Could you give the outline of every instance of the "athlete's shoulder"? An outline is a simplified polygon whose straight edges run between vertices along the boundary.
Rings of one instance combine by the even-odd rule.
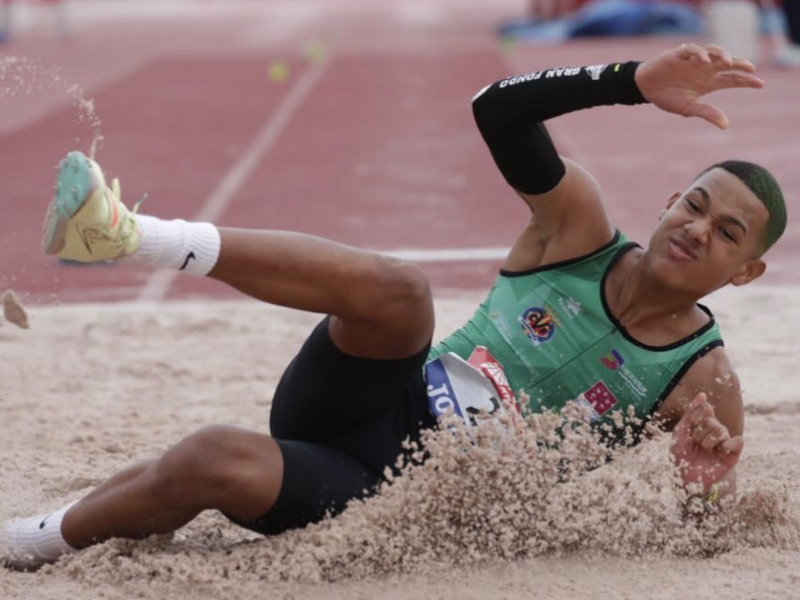
[[[679,383],[669,395],[659,411],[659,417],[666,422],[675,422],[682,416],[691,401],[701,392],[706,394],[720,421],[727,427],[732,435],[740,435],[743,429],[743,418],[744,412],[740,380],[723,346],[717,344],[692,364]]]
[[[685,382],[692,385],[702,391],[709,393],[718,388],[727,389],[739,389],[739,379],[724,347],[720,345],[711,349],[694,363],[685,376]]]
[[[723,346],[717,346],[696,362],[687,374],[689,378],[688,384],[698,392],[705,392],[711,405],[713,406],[718,419],[727,427],[732,435],[740,435],[743,430],[744,411],[740,380]]]

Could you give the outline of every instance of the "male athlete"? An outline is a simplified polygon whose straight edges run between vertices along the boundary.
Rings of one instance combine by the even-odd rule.
[[[347,501],[373,492],[401,452],[401,442],[436,424],[436,414],[449,407],[468,419],[477,408],[511,407],[514,393],[525,391],[532,402],[521,410],[557,409],[576,399],[595,423],[602,424],[613,410],[632,411],[673,431],[672,450],[687,487],[696,485],[708,500],[733,488],[733,468],[742,450],[743,410],[740,389],[711,313],[696,301],[724,285],[744,285],[764,273],[763,253],[780,237],[787,218],[778,184],[761,166],[729,160],[702,172],[685,191],[670,198],[646,249],[617,232],[605,212],[597,183],[583,168],[558,155],[541,122],[564,113],[598,105],[650,103],[673,114],[701,117],[724,129],[728,120],[720,110],[697,99],[721,88],[761,88],[752,63],[733,59],[722,47],[685,44],[648,61],[548,70],[503,80],[482,90],[472,102],[478,127],[504,177],[531,210],[531,217],[510,252],[492,290],[469,322],[431,350],[434,314],[428,282],[416,266],[298,233],[218,228],[208,223],[166,221],[128,211],[119,199],[118,182],[107,188],[100,166],[77,152],[63,160],[43,236],[44,251],[70,260],[146,264],[214,278],[263,301],[326,315],[285,371],[273,398],[269,435],[227,426],[205,427],[168,449],[161,457],[136,464],[115,475],[78,502],[54,512],[6,524],[5,556],[8,563],[29,568],[113,537],[139,538],[178,529],[206,509],[218,509],[241,526],[267,534],[302,526],[343,509]]]

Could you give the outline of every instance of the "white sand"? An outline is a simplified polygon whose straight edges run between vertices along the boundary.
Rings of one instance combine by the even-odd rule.
[[[800,454],[795,443],[800,426],[800,372],[794,342],[800,332],[800,290],[762,287],[748,289],[724,290],[708,301],[723,327],[729,353],[741,377],[747,410],[746,447],[739,469],[740,487],[749,508],[736,513],[736,520],[703,530],[679,524],[665,467],[667,446],[657,441],[611,467],[601,467],[578,485],[566,484],[547,496],[523,481],[543,482],[542,472],[506,464],[488,486],[484,476],[451,465],[437,480],[429,468],[404,490],[395,485],[386,495],[311,530],[265,540],[234,527],[215,514],[206,514],[172,538],[135,542],[113,541],[77,554],[36,574],[0,571],[0,598],[227,598],[280,597],[307,598],[609,598],[800,598]],[[205,424],[225,422],[266,431],[270,397],[281,371],[318,317],[245,301],[236,303],[84,305],[30,309],[30,330],[0,327],[0,460],[0,518],[51,509],[86,492],[120,467],[152,455]],[[445,334],[470,315],[478,297],[439,301],[439,335]],[[474,458],[484,474],[498,455]],[[512,506],[514,493],[524,498],[520,506]],[[454,526],[456,513],[468,520]]]

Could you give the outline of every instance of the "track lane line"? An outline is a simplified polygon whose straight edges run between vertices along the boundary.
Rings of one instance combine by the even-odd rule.
[[[487,262],[506,259],[512,247],[474,247],[467,248],[415,249],[416,248],[389,250],[373,250],[374,252],[415,263],[441,263],[464,262]]]

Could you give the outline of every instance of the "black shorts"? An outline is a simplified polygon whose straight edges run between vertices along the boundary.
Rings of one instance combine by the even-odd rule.
[[[384,479],[384,471],[388,467],[395,471],[398,458],[404,455],[402,444],[407,439],[418,441],[422,430],[437,423],[428,408],[422,368],[426,360],[430,345],[409,359],[385,360],[360,358],[345,354],[334,345],[329,334],[327,316],[313,331],[284,373],[277,387],[271,408],[270,429],[282,452],[284,464],[283,480],[276,504],[267,514],[251,523],[238,523],[246,528],[265,534],[273,534],[319,521],[326,515],[341,512],[349,500],[373,494]]]

